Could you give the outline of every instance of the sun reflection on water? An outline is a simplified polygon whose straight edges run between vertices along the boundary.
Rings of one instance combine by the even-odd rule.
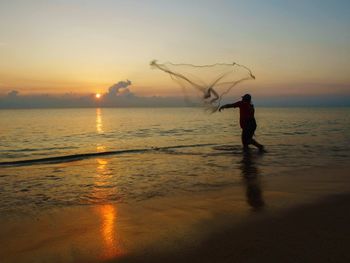
[[[104,132],[103,129],[102,116],[102,112],[100,108],[97,108],[96,111],[96,129],[98,134],[100,134]]]
[[[97,152],[105,152],[106,151],[106,147],[103,145],[97,145],[96,148]]]

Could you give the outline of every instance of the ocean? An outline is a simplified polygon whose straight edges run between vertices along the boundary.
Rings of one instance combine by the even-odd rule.
[[[210,114],[199,108],[90,108],[86,109],[54,109],[0,110],[0,214],[29,213],[50,208],[83,205],[139,202],[148,199],[197,192],[213,191],[241,183],[242,177],[248,173],[265,177],[281,175],[284,171],[314,167],[338,166],[350,160],[350,108],[256,108],[257,129],[255,139],[266,146],[267,153],[259,154],[257,150],[252,148],[248,161],[241,148],[239,120],[239,110],[228,109],[221,113]]]

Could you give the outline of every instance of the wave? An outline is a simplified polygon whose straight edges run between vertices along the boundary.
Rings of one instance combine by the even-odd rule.
[[[155,147],[139,149],[134,149],[120,150],[100,152],[85,153],[68,155],[49,157],[33,159],[21,160],[14,161],[0,162],[0,167],[22,166],[26,166],[38,164],[47,164],[62,163],[82,160],[85,159],[103,156],[114,155],[130,154],[143,153],[154,151],[165,151],[171,149],[179,149],[184,148],[199,147],[212,146],[217,144],[210,144],[199,144],[183,145],[179,145],[159,147]]]
[[[4,150],[0,150],[0,153],[13,153],[30,152],[48,151],[56,150],[60,150],[73,149],[78,147],[66,146],[61,146],[63,147],[59,147],[41,148],[29,148],[17,149],[13,149],[7,150],[9,149]]]

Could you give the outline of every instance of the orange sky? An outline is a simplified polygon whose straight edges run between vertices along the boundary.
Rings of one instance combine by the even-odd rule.
[[[224,1],[219,4],[212,2],[203,2],[200,6],[194,2],[178,1],[174,3],[151,0],[148,4],[136,1],[65,1],[40,3],[36,1],[8,1],[0,3],[0,95],[16,89],[22,94],[41,93],[102,93],[107,91],[110,86],[119,81],[129,79],[133,82],[132,91],[140,96],[169,96],[180,95],[181,90],[166,74],[150,68],[149,63],[152,60],[206,64],[218,62],[238,62],[251,68],[257,79],[253,82],[246,83],[252,91],[264,94],[300,94],[349,93],[350,81],[350,35],[349,30],[350,20],[345,11],[349,4],[336,4],[320,2],[318,6],[305,3],[294,3],[276,4],[269,2]]]

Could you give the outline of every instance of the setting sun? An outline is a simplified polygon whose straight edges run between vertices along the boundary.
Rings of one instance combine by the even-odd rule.
[[[95,97],[98,99],[102,96],[100,95],[102,94],[98,93],[94,95],[96,96]]]

